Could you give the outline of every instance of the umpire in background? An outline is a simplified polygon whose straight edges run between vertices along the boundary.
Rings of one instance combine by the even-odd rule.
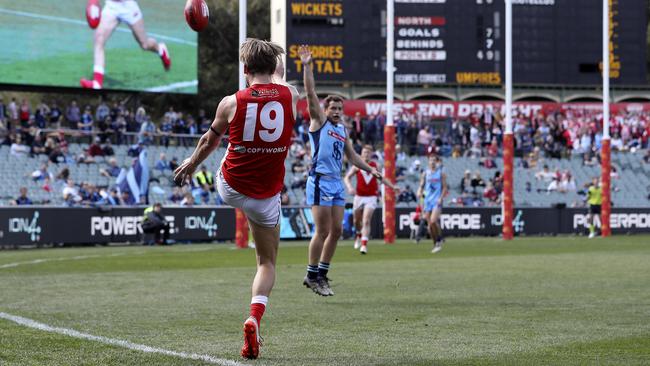
[[[141,225],[143,233],[148,234],[154,234],[155,243],[163,245],[169,243],[169,232],[170,230],[169,225],[162,214],[162,205],[156,202],[153,206],[149,207],[144,210],[144,216]],[[161,237],[161,231],[162,233],[162,240]]]

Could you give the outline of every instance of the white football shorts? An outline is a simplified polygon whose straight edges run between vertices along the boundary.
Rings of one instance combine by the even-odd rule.
[[[274,227],[279,224],[281,207],[280,192],[272,197],[264,199],[257,199],[249,197],[238,192],[229,185],[225,180],[220,170],[217,174],[217,190],[223,201],[232,207],[242,209],[248,218],[257,224],[266,227]]]
[[[355,195],[353,203],[353,210],[361,209],[362,208],[366,207],[371,209],[375,209],[377,206],[377,196],[361,196]]]
[[[133,0],[107,0],[104,7],[102,11],[102,15],[110,14],[116,18],[121,22],[125,23],[129,25],[133,25],[134,24],[143,18],[142,13],[137,2]]]

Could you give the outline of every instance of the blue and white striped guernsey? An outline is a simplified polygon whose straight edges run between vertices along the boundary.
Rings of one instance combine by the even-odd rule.
[[[341,173],[345,142],[346,138],[346,130],[342,123],[335,124],[328,120],[326,120],[319,130],[309,133],[312,152],[312,167],[310,171],[311,176],[321,175],[341,179]]]

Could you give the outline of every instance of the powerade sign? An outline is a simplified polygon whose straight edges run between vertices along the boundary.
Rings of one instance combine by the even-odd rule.
[[[513,226],[516,234],[527,235],[570,234],[582,233],[587,229],[587,209],[525,208],[515,208],[514,213]],[[479,236],[500,235],[502,231],[502,216],[500,208],[444,208],[440,219],[440,223],[446,235],[458,236],[481,235]],[[650,233],[650,208],[617,208],[612,210],[610,218],[611,227],[614,233]],[[418,226],[414,223],[415,209],[405,208],[397,208],[396,212],[397,222],[397,238],[408,238],[412,230],[416,230]],[[373,237],[378,238],[382,236],[382,227],[381,217],[375,217],[373,224]],[[595,222],[596,226],[600,227],[600,220],[596,217]]]
[[[92,216],[90,227],[91,236],[97,236],[97,235],[109,237],[115,235],[134,236],[142,234],[141,223],[144,216]],[[169,216],[169,215],[164,218],[170,226],[170,234],[175,233],[175,216]]]
[[[650,232],[650,208],[646,211],[634,212],[617,212],[620,210],[614,210],[610,215],[610,227],[615,232],[634,232],[638,231],[643,232]],[[588,226],[588,215],[585,213],[570,212],[573,231],[579,231]],[[602,225],[601,218],[598,216],[594,218],[594,223],[599,229]]]
[[[493,208],[478,209],[476,208],[467,209],[455,208],[445,208],[440,218],[440,222],[442,229],[446,235],[457,236],[482,235],[498,235],[500,232],[500,210]],[[398,238],[409,238],[412,230],[417,230],[418,225],[414,222],[415,214],[414,209],[410,208],[396,208],[396,215],[398,222],[396,226]],[[495,217],[499,217],[498,221]],[[381,221],[377,224],[381,225]]]

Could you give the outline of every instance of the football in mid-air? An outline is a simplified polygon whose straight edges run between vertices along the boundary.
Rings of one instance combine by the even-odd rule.
[[[86,16],[87,22],[90,28],[95,29],[97,28],[100,22],[101,18],[101,9],[100,5],[99,0],[88,0],[86,8]]]
[[[205,1],[206,0],[188,0],[186,4],[184,12],[186,20],[188,24],[193,30],[198,32],[203,30],[207,26],[209,22],[209,9]]]

